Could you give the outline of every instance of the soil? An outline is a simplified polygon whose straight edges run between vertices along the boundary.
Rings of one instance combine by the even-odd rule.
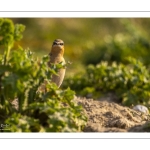
[[[77,97],[75,99],[78,103],[82,105],[86,114],[88,118],[88,121],[86,127],[84,128],[84,132],[150,132],[150,115],[137,111],[136,111],[131,108],[123,106],[122,105],[115,102],[109,101],[108,99],[96,100],[83,98]]]
[[[150,132],[150,114],[143,113],[138,111],[134,110],[131,108],[124,106],[123,106],[116,101],[116,97],[115,99],[111,94],[110,96],[103,98],[99,99],[101,100],[96,100],[78,97],[74,97],[76,98],[74,99],[78,104],[83,106],[85,114],[87,115],[88,121],[86,126],[85,127],[83,132]],[[18,108],[18,101],[16,98],[12,103],[17,110]]]

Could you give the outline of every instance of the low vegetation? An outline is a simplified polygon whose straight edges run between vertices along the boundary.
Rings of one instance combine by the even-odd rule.
[[[49,58],[48,56],[43,56],[41,60],[35,57],[34,56],[33,52],[27,49],[24,49],[19,46],[17,50],[12,50],[14,42],[20,40],[22,37],[22,33],[26,26],[19,24],[15,24],[9,19],[0,19],[0,38],[1,36],[0,44],[4,49],[4,53],[0,55],[0,122],[2,126],[0,131],[9,132],[73,132],[82,131],[82,129],[86,123],[87,118],[83,113],[82,107],[78,105],[73,101],[75,93],[68,88],[63,90],[59,89],[55,84],[51,82],[51,78],[52,74],[56,74],[56,70],[61,67],[64,67],[59,64],[52,68],[47,67],[47,63]],[[16,104],[14,107],[14,100]],[[44,84],[44,89],[42,88]]]

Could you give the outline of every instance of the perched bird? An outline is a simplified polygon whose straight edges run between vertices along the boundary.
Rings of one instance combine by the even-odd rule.
[[[58,39],[54,40],[54,41],[52,45],[51,50],[49,54],[50,58],[50,62],[49,60],[48,64],[50,68],[52,64],[62,63],[63,65],[65,64],[65,60],[63,56],[64,54],[64,43],[61,39]],[[60,87],[63,81],[65,74],[66,69],[64,68],[60,68],[62,69],[59,69],[57,73],[59,75],[52,75],[52,82],[56,83],[57,86]]]

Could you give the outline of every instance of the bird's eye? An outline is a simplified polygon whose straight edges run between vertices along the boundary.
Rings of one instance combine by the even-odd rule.
[[[64,45],[64,43],[60,43],[60,45]]]

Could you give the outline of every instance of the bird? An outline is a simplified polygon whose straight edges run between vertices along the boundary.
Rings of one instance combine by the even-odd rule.
[[[63,54],[64,56],[64,41],[60,39],[55,39],[53,42],[51,49],[49,54],[50,60],[48,63],[48,66],[50,67],[53,65],[51,64],[55,64],[62,63],[60,64],[64,65],[66,64]],[[60,68],[57,73],[57,75],[54,75],[53,73],[51,80],[53,82],[58,86],[58,88],[60,87],[64,79],[65,74],[66,70],[66,68],[64,67],[62,68]]]

